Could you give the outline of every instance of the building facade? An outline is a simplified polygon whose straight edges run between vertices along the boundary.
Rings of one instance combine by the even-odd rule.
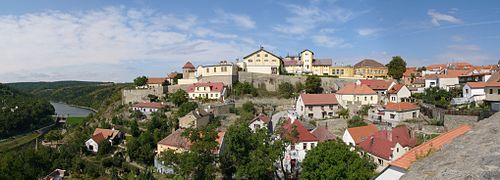
[[[376,107],[369,110],[368,114],[369,120],[380,123],[383,122],[393,126],[394,127],[404,121],[418,118],[420,115],[420,108],[412,103],[406,102],[392,103],[390,102],[382,107]]]
[[[364,85],[350,84],[345,86],[338,91],[336,93],[336,97],[338,102],[342,107],[347,108],[351,105],[370,105],[377,104],[378,102],[378,94],[366,85]]]
[[[370,59],[364,59],[354,65],[354,75],[361,78],[368,79],[383,79],[387,78],[387,74],[388,70],[386,66],[374,60]]]
[[[314,54],[311,50],[306,49],[298,54],[298,56],[288,56],[283,59],[284,68],[287,73],[294,74],[303,74],[324,75],[332,75],[332,59],[315,59]]]
[[[354,77],[354,68],[351,66],[333,66],[332,69],[332,75],[336,76],[341,77],[349,78]]]
[[[211,100],[218,100],[223,101],[227,93],[226,88],[222,82],[211,82],[207,83],[195,83],[189,86],[188,89],[189,98],[192,99],[200,99],[205,98]]]
[[[281,57],[278,56],[266,50],[262,47],[260,49],[248,55],[243,58],[245,64],[244,66],[246,72],[260,73],[265,74],[280,74],[280,70],[282,65]]]
[[[411,91],[403,84],[396,84],[389,89],[388,94],[388,101],[390,102],[397,103],[407,101],[407,99],[411,97]]]
[[[467,102],[482,102],[486,97],[485,91],[485,87],[486,83],[484,82],[467,82],[462,89],[463,97],[466,98]]]
[[[298,115],[306,119],[318,119],[333,118],[336,114],[337,109],[338,111],[338,103],[335,94],[301,94],[297,100],[295,108]]]

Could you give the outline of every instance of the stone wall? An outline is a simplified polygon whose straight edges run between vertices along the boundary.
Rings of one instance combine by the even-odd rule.
[[[238,76],[236,75],[233,76],[229,75],[227,76],[222,75],[218,76],[207,76],[203,77],[198,81],[201,82],[205,83],[212,82],[220,82],[225,83],[223,84],[229,87],[232,87],[232,84],[238,80]]]
[[[447,130],[451,130],[456,128],[462,125],[467,124],[472,124],[477,122],[478,120],[478,116],[474,116],[458,115],[444,115],[444,125]]]
[[[245,72],[239,72],[239,79],[238,77],[239,82],[248,82],[253,83],[254,86],[257,87],[264,85],[268,91],[276,91],[280,83],[284,82],[288,82],[294,85],[296,82],[300,82],[304,84],[307,76],[292,76],[282,75],[264,74]],[[322,82],[322,86],[325,91],[338,90],[339,86],[343,86],[345,84],[353,83],[357,80],[353,79],[334,78],[330,77],[321,77]]]
[[[166,91],[166,87],[151,87],[147,89],[128,89],[122,90],[122,103],[125,104],[133,103],[137,102],[141,102],[149,100],[147,96],[151,94],[159,97],[163,97]]]
[[[190,85],[191,84],[178,84],[176,85],[169,85],[168,87],[168,91],[166,92],[171,93],[173,93],[180,89],[181,89],[187,92],[187,90]]]

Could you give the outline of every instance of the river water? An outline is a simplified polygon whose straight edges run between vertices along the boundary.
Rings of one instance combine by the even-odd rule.
[[[66,104],[53,102],[50,102],[55,109],[55,113],[58,115],[67,115],[73,117],[85,117],[92,113],[94,113],[90,110],[84,109],[76,107],[71,106]]]

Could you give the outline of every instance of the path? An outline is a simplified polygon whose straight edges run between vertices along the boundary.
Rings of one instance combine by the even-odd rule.
[[[287,111],[280,111],[272,115],[271,119],[273,127],[273,129],[275,129],[277,124],[278,124],[281,117],[286,117],[287,115]]]

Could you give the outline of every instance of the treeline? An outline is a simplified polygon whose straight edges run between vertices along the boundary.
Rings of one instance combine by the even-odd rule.
[[[1,84],[0,85],[0,138],[4,138],[24,132],[30,131],[43,126],[49,124],[53,121],[50,115],[54,114],[54,108],[48,101],[16,90]]]
[[[34,95],[51,101],[64,102],[70,104],[89,107],[94,109],[98,109],[101,107],[109,105],[117,100],[121,97],[119,92],[126,87],[131,86],[131,84],[117,84],[105,82],[94,82],[72,81],[61,81],[57,82],[35,82],[13,83],[7,85],[18,89],[24,92],[34,94]]]

